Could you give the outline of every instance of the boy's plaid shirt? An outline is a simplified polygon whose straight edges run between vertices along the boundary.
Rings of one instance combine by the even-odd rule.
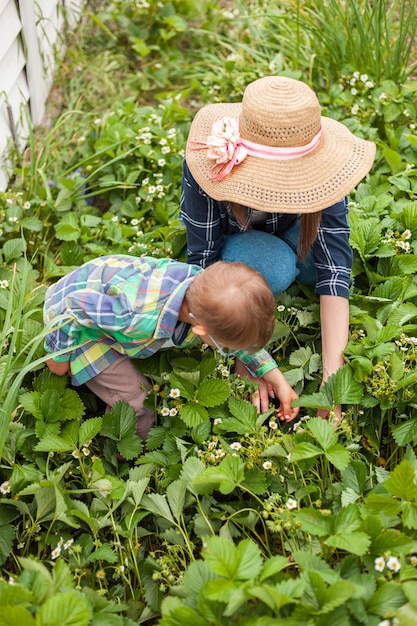
[[[58,361],[70,361],[73,385],[79,385],[94,377],[114,362],[121,354],[136,358],[147,358],[160,350],[175,346],[185,348],[198,341],[189,324],[177,323],[181,305],[187,290],[195,275],[203,270],[199,267],[169,259],[140,258],[121,255],[100,257],[88,262],[61,279],[47,290],[44,308],[44,321],[51,330],[45,337],[45,350],[52,354],[68,348],[68,354],[52,357]],[[237,351],[236,355],[255,376],[261,376],[277,365],[267,351],[263,350],[251,355],[243,351]],[[55,327],[53,319],[63,315],[69,318],[57,320]]]

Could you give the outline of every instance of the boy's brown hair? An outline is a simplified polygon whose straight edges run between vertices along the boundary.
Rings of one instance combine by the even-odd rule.
[[[217,261],[195,276],[187,292],[186,299],[188,307],[197,321],[204,326],[208,334],[212,335],[221,346],[236,349],[244,349],[250,352],[254,352],[265,347],[272,335],[275,319],[276,301],[265,278],[258,272],[242,263],[234,262]]]

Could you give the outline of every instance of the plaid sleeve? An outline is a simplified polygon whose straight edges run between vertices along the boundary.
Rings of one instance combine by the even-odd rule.
[[[190,173],[186,162],[184,159],[180,211],[180,217],[186,228],[187,246],[187,262],[204,268],[220,259],[223,243],[222,220],[219,209],[219,203],[208,196],[201,190]]]
[[[350,230],[347,219],[348,209],[347,197],[336,204],[322,212],[322,219],[318,231],[317,238],[313,245],[312,250],[317,270],[317,281],[315,291],[318,295],[331,295],[349,298],[349,291],[351,284],[352,252],[349,243]]]
[[[242,350],[239,350],[235,352],[236,357],[244,364],[253,376],[260,378],[269,371],[277,367],[277,364],[270,354],[264,349],[252,354]]]

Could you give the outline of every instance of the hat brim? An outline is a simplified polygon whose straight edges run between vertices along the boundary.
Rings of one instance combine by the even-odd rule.
[[[355,136],[341,123],[328,117],[322,117],[322,136],[319,144],[313,151],[302,157],[289,160],[273,160],[247,156],[239,165],[235,166],[229,175],[221,181],[213,181],[208,174],[215,161],[207,159],[207,150],[195,148],[196,144],[206,141],[212,130],[213,123],[224,117],[239,117],[242,107],[241,103],[208,104],[198,111],[191,125],[186,150],[187,165],[199,186],[211,197],[216,200],[233,202],[267,212],[298,213],[312,213],[328,208],[346,196],[365,176],[371,168],[375,157],[376,147],[374,143]]]

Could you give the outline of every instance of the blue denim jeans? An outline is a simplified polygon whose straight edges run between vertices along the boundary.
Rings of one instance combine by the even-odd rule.
[[[314,287],[316,283],[316,269],[311,251],[304,262],[298,261],[296,252],[299,235],[300,223],[299,219],[279,237],[262,231],[252,230],[237,234],[226,236],[222,252],[222,259],[231,262],[239,261],[259,271],[266,279],[274,295],[278,295],[287,289],[296,279],[305,284]]]

